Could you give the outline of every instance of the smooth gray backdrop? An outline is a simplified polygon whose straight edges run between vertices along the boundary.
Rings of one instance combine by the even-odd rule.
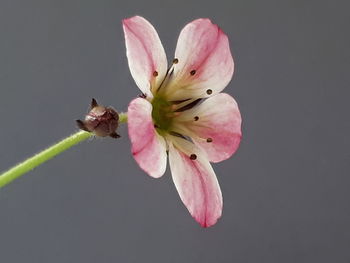
[[[170,59],[172,59],[178,34],[185,24],[198,17],[208,17],[221,26],[229,37],[236,65],[234,77],[225,91],[233,95],[239,104],[243,118],[243,141],[235,157],[214,166],[224,194],[224,211],[222,219],[212,228],[202,229],[191,217],[180,201],[168,170],[162,179],[155,180],[149,177],[137,166],[130,153],[130,146],[125,125],[120,129],[121,139],[95,139],[75,147],[0,190],[0,263],[21,263],[164,262],[290,263],[350,262],[350,155],[349,88],[350,44],[349,27],[349,1],[295,0],[174,1],[162,0],[137,1],[37,0],[0,0],[0,171],[77,130],[74,120],[83,116],[92,97],[121,111],[126,110],[129,101],[140,93],[131,77],[127,64],[121,19],[137,14],[148,18],[157,29]]]

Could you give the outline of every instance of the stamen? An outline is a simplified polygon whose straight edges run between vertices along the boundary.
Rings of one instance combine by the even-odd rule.
[[[177,64],[179,60],[176,58],[173,59],[173,64]]]
[[[212,90],[210,89],[209,89],[205,92],[209,95],[213,94],[212,93]]]
[[[177,112],[182,112],[186,110],[188,110],[192,108],[198,104],[202,99],[198,99],[194,101],[174,111]]]
[[[196,115],[194,118],[194,121],[198,121],[199,119],[198,115],[197,117]]]
[[[180,133],[174,131],[170,131],[169,134],[173,136],[181,138],[190,142],[192,142],[191,138]]]
[[[194,74],[195,76],[196,70],[192,70],[190,73],[193,77]]]
[[[156,93],[159,92],[159,91],[162,87],[167,85],[169,81],[170,77],[171,78],[174,71],[174,67],[172,66],[169,68],[168,68],[166,73],[164,77],[157,90],[155,91]]]
[[[192,100],[190,99],[186,99],[184,100],[180,100],[170,101],[170,103],[175,104],[179,104],[185,102],[189,100]]]
[[[210,143],[214,140],[211,138],[207,138],[206,142],[207,141],[209,143]]]
[[[156,71],[154,71],[153,74],[154,77],[157,77],[158,76],[158,72]]]
[[[196,154],[191,154],[190,157],[191,160],[196,160],[197,158]]]

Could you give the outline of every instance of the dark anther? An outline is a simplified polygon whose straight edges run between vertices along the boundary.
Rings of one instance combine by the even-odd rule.
[[[142,98],[146,98],[148,96],[144,93],[143,93],[138,96],[138,97]]]
[[[196,115],[194,118],[195,121],[198,121],[199,119],[198,115],[197,117]]]
[[[207,138],[206,142],[207,141],[209,143],[210,143],[214,140],[211,138]]]
[[[156,71],[154,71],[153,74],[154,77],[157,77],[158,76],[158,72]]]
[[[195,76],[196,70],[192,70],[190,73],[193,77],[194,74]]]
[[[178,63],[178,59],[176,58],[173,59],[173,64],[177,64]]]
[[[213,94],[212,93],[212,90],[210,89],[209,89],[205,92],[209,95]]]
[[[190,157],[191,160],[196,160],[197,158],[196,154],[191,154]]]
[[[157,124],[154,124],[154,128],[159,128]]]

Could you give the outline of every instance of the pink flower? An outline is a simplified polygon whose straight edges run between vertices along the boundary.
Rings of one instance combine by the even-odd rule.
[[[210,19],[197,19],[185,26],[181,32],[178,40],[174,60],[168,69],[166,54],[156,31],[148,21],[141,17],[136,16],[123,21],[129,67],[132,75],[143,96],[135,99],[128,106],[128,128],[132,146],[132,153],[136,161],[143,170],[151,176],[157,178],[161,177],[165,173],[168,154],[173,181],[181,199],[193,217],[204,227],[208,227],[216,223],[222,212],[223,201],[221,191],[215,174],[209,162],[219,162],[228,158],[237,150],[241,139],[241,117],[236,101],[229,95],[221,92],[232,78],[234,65],[229,46],[228,38],[218,26],[211,23]]]

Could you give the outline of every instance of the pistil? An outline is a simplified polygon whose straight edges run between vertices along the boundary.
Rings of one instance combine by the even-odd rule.
[[[172,109],[172,104],[168,101],[162,97],[158,96],[155,96],[152,101],[152,107],[153,105],[152,113],[152,117],[154,121],[157,131],[161,134],[168,133],[171,129],[173,118],[175,115]]]

